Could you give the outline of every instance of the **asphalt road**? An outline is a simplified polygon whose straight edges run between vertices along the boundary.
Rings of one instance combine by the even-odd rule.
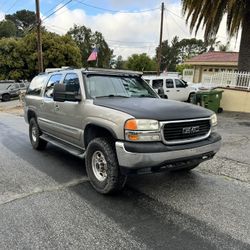
[[[226,124],[232,118],[222,117],[223,124],[219,128],[225,140],[222,150],[215,159],[202,165],[195,170],[188,174],[174,174],[164,173],[153,175],[130,177],[126,189],[120,195],[112,196],[103,196],[95,192],[90,185],[87,178],[83,161],[51,145],[43,153],[32,150],[28,137],[28,128],[22,117],[0,113],[0,249],[250,249],[250,190],[249,179],[250,145],[246,131],[249,133],[248,118],[237,118],[235,123]],[[235,129],[238,125],[241,130]]]

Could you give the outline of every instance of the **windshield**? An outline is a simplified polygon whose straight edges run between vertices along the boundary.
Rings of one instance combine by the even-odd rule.
[[[137,76],[120,76],[100,75],[87,75],[87,81],[86,85],[88,94],[91,98],[106,97],[123,97],[127,98],[132,97],[146,97],[157,98],[156,94],[148,85],[144,80]]]
[[[12,84],[2,84],[1,82],[0,86],[0,90],[4,90],[8,89],[11,85]]]

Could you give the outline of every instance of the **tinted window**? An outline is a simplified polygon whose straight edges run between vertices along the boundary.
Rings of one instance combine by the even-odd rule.
[[[56,74],[54,75],[53,75],[50,77],[45,90],[45,96],[49,98],[52,98],[53,96],[54,86],[57,84],[59,84],[62,77],[62,74]]]
[[[37,76],[32,80],[26,93],[28,95],[39,95],[37,96],[41,95],[41,93],[42,89],[45,84],[45,80],[48,78],[44,75],[40,75],[42,76]]]
[[[186,86],[183,82],[178,79],[175,79],[176,88],[185,88]]]
[[[64,85],[67,85],[66,90],[69,91],[75,92],[79,92],[80,88],[79,81],[79,79],[76,73],[70,73],[66,75],[63,82]]]
[[[89,96],[93,98],[98,97],[120,96],[129,97],[151,97],[155,98],[157,96],[154,92],[142,78],[134,76],[118,76],[96,75],[89,75],[87,79],[86,85]]]
[[[20,83],[20,87],[23,88],[25,88],[25,84],[24,83]]]
[[[16,90],[17,89],[19,88],[19,84],[16,83],[14,86]]]
[[[173,80],[171,79],[166,79],[166,88],[174,88]]]
[[[152,80],[152,87],[155,89],[162,88],[163,86],[163,79],[155,79],[157,80]]]

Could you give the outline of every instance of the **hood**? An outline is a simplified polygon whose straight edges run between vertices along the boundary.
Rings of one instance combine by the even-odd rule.
[[[127,113],[136,118],[141,119],[154,119],[160,121],[175,120],[184,119],[203,118],[211,116],[213,112],[207,109],[191,104],[166,99],[150,98],[125,98],[112,97],[108,98],[100,98],[94,99],[93,103],[96,105],[105,107],[121,111]]]

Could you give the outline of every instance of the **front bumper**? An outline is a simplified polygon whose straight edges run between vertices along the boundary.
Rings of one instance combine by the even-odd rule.
[[[212,158],[219,150],[221,146],[221,137],[217,135],[213,137],[195,144],[191,143],[177,148],[175,147],[171,148],[163,145],[167,150],[163,152],[142,152],[142,150],[137,150],[137,152],[130,152],[126,150],[124,142],[116,142],[116,149],[118,161],[120,166],[124,169],[136,169],[151,168],[162,167],[166,166],[171,167],[171,165],[182,162],[183,163],[187,163],[193,161],[192,165],[193,164],[198,164],[203,161]],[[140,148],[146,148],[142,142]]]

